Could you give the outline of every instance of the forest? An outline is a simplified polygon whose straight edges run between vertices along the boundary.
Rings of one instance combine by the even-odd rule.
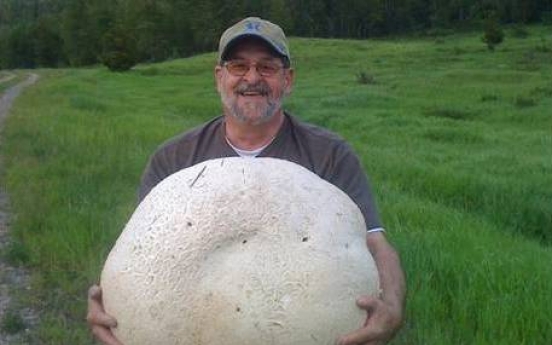
[[[79,66],[93,65],[114,57],[125,60],[131,65],[140,62],[155,62],[215,50],[220,33],[231,24],[247,16],[259,16],[280,24],[289,36],[358,39],[408,34],[437,35],[456,30],[482,27],[485,20],[492,16],[501,24],[552,23],[552,0],[304,0],[91,0],[0,0],[0,69]]]

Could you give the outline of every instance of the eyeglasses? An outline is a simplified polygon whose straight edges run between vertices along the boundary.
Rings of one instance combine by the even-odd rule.
[[[247,74],[252,66],[253,66],[260,75],[264,77],[270,77],[274,75],[280,71],[283,67],[282,65],[276,62],[272,61],[264,61],[262,60],[255,63],[251,64],[244,60],[229,60],[231,61],[226,61],[221,65],[225,66],[230,74],[241,77]]]

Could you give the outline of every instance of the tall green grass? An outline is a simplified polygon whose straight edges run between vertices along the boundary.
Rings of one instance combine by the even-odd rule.
[[[408,280],[407,322],[394,344],[552,344],[552,268],[552,81],[552,37],[548,28],[535,27],[525,39],[509,36],[495,52],[490,54],[477,33],[447,36],[437,39],[406,39],[371,41],[292,39],[291,45],[298,76],[293,96],[287,101],[287,108],[303,119],[330,128],[346,138],[354,146],[370,176],[389,237],[400,252]],[[149,155],[163,140],[213,117],[221,112],[212,77],[214,53],[155,65],[143,65],[126,74],[112,74],[101,68],[73,70],[42,70],[40,83],[25,92],[16,104],[5,131],[1,149],[7,168],[2,180],[9,189],[15,217],[13,231],[19,243],[13,255],[34,270],[33,294],[28,300],[44,309],[37,344],[91,344],[84,320],[86,288],[98,278],[102,263],[133,209],[140,175]]]

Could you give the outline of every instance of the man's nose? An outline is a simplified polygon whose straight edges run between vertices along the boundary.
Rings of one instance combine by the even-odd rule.
[[[261,79],[261,75],[259,73],[255,64],[251,64],[248,70],[243,77],[246,80],[250,82],[253,82],[258,80]]]

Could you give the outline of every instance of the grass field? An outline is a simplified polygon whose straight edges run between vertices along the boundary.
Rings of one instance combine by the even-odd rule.
[[[527,38],[517,38],[508,30],[504,43],[493,53],[487,50],[477,33],[437,37],[370,41],[292,39],[291,46],[298,77],[293,95],[287,102],[287,109],[302,119],[330,128],[346,138],[355,148],[371,178],[388,235],[401,254],[408,281],[407,323],[393,344],[552,344],[552,93],[552,28],[532,27]],[[4,255],[12,261],[33,268],[33,294],[24,298],[44,311],[36,344],[92,344],[84,321],[86,289],[97,280],[103,261],[135,206],[137,186],[148,157],[159,143],[220,113],[220,108],[212,76],[215,54],[208,54],[154,65],[142,65],[126,74],[113,74],[102,68],[38,71],[42,79],[19,98],[8,121],[1,147],[7,169],[1,177],[9,192],[15,217],[12,229],[17,241]]]

